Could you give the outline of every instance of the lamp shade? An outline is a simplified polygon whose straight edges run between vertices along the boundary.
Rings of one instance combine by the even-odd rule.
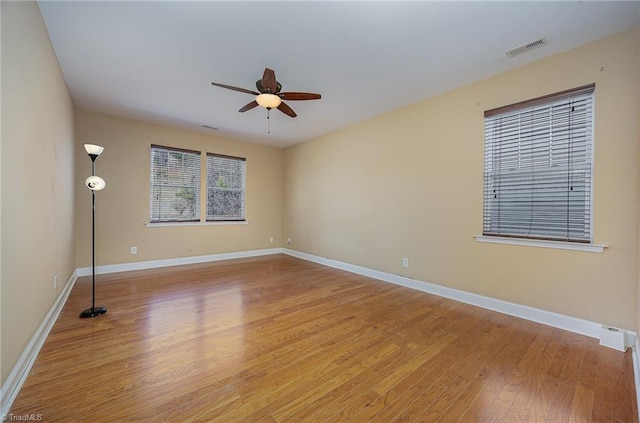
[[[84,147],[88,155],[89,153],[90,157],[91,155],[96,156],[96,157],[100,155],[104,149],[104,147],[98,145],[90,144],[84,144]]]
[[[268,109],[276,108],[280,105],[282,101],[280,97],[276,95],[267,93],[265,94],[261,94],[256,97],[256,102],[261,106]]]
[[[97,176],[89,176],[85,181],[85,186],[89,189],[93,191],[99,191],[105,188],[106,184],[106,182],[101,177]]]

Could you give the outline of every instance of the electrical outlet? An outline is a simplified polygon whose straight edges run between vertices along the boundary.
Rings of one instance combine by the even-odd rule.
[[[402,261],[402,266],[405,267],[409,267],[409,259],[407,258],[403,258]]]
[[[273,243],[274,241],[273,237],[270,237],[269,239],[269,243]]]
[[[131,254],[134,255],[138,253],[137,246],[132,246],[131,249]]]
[[[290,237],[286,239],[288,240],[286,241],[287,245],[291,245],[292,242]]]
[[[54,275],[53,281],[53,285],[54,289],[57,289],[57,284],[58,276],[56,275]]]

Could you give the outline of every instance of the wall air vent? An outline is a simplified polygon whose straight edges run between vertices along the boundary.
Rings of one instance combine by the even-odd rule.
[[[514,48],[509,50],[505,53],[508,58],[512,58],[519,55],[526,53],[532,50],[543,46],[548,44],[546,37],[541,38],[537,39]]]

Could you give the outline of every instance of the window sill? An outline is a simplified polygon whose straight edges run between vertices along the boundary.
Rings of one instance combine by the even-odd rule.
[[[164,222],[150,223],[146,222],[144,223],[146,227],[163,227],[186,226],[213,226],[236,225],[242,225],[249,224],[249,221],[217,221],[183,222]]]
[[[475,237],[478,242],[480,242],[515,245],[548,248],[570,250],[598,253],[601,253],[609,246],[600,244],[586,244],[569,242],[528,239],[476,235]]]

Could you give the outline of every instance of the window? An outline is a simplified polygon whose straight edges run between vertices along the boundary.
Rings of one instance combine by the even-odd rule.
[[[150,165],[151,199],[150,204],[151,222],[194,221],[200,221],[200,176],[201,163],[200,152],[179,149],[152,145]]]
[[[593,96],[595,88],[593,84],[485,112],[484,207],[483,235],[591,243],[591,189],[593,126]]]
[[[208,153],[207,158],[207,220],[222,221],[245,221],[245,159]]]

